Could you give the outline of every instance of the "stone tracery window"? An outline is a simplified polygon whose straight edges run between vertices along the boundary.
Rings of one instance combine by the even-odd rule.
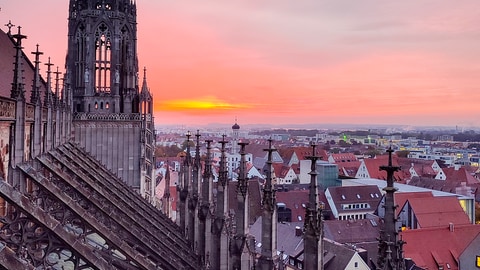
[[[77,53],[75,61],[77,66],[76,71],[76,78],[80,79],[76,81],[76,87],[81,87],[85,86],[85,79],[84,81],[85,76],[84,75],[87,69],[86,63],[85,62],[86,54],[86,50],[87,44],[86,46],[85,26],[84,24],[80,24],[77,30],[76,35],[76,42],[75,44]]]
[[[110,83],[111,61],[111,46],[110,33],[107,26],[102,23],[97,29],[95,36],[96,36],[95,45],[95,89],[97,93],[110,93]]]

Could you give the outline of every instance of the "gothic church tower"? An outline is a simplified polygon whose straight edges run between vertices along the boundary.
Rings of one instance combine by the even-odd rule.
[[[98,159],[125,182],[137,190],[148,199],[152,198],[154,190],[153,176],[154,130],[152,98],[146,83],[145,71],[143,85],[140,93],[138,73],[139,73],[137,54],[136,2],[129,0],[69,0],[69,9],[67,71],[67,79],[72,95],[73,124],[75,141],[88,152]]]

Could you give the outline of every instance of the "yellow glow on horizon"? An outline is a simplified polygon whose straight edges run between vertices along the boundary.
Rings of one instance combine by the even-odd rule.
[[[218,110],[222,110],[243,109],[251,107],[245,104],[232,104],[218,99],[213,97],[207,97],[209,98],[195,99],[173,100],[167,100],[159,103],[158,109],[166,111],[185,111],[196,110],[205,111]]]

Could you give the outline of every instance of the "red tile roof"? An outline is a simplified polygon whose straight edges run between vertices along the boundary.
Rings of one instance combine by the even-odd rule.
[[[380,170],[380,166],[384,166],[388,165],[388,155],[383,155],[381,156],[377,156],[376,158],[372,159],[364,159],[364,162],[370,176],[370,178],[386,180],[387,176],[387,172],[383,170]],[[394,177],[395,181],[401,181],[405,179],[406,177],[404,172],[400,170],[394,173]],[[397,156],[393,156],[392,159],[392,165],[395,166],[399,166]]]
[[[422,198],[409,198],[408,202],[414,213],[421,228],[447,226],[451,223],[458,224],[471,224],[470,220],[466,213],[465,213],[456,197],[424,197]]]
[[[429,191],[425,191],[427,192],[400,192],[394,193],[394,196],[395,204],[399,206],[396,209],[396,215],[397,217],[399,213],[408,199],[419,198],[426,198],[433,197],[433,193]]]
[[[348,162],[357,161],[357,160],[356,156],[352,153],[333,153],[329,155],[334,159],[335,163],[339,163]]]
[[[480,230],[480,225],[454,225],[451,231],[448,226],[433,228],[426,228],[411,230],[407,230],[400,233],[400,237],[407,243],[404,246],[404,258],[410,258],[420,267],[424,269],[439,269],[438,264],[442,263],[444,269],[459,270],[458,264],[459,256],[472,240],[479,236]],[[446,265],[449,264],[450,268]]]
[[[282,163],[272,163],[273,170],[277,178],[285,178],[285,177],[290,169],[290,167],[286,166]]]
[[[476,184],[480,183],[480,181],[474,177],[469,173],[464,169],[466,168],[461,167],[457,169],[453,167],[448,167],[450,168],[445,168],[441,169],[444,171],[446,177],[446,181],[449,182],[453,182],[458,183],[465,182],[468,184]]]

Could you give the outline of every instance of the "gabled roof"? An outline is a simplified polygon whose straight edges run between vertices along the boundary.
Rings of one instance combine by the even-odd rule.
[[[448,167],[450,168],[443,168],[444,174],[445,172],[446,179],[445,181],[456,183],[466,182],[468,184],[476,184],[480,183],[480,181],[472,176],[464,167],[457,168],[453,167]]]
[[[355,177],[356,174],[361,164],[361,162],[359,161],[352,161],[348,162],[345,162],[337,163],[339,170],[339,175],[347,176],[351,177]]]
[[[462,208],[457,198],[453,197],[435,197],[414,198],[410,198],[407,200],[414,213],[421,228],[434,227],[447,227],[450,223],[455,224],[471,224],[469,218]]]
[[[285,178],[290,169],[291,168],[287,166],[282,163],[272,163],[273,170],[277,178]]]
[[[348,243],[352,244],[368,242],[378,242],[377,238],[378,238],[381,227],[381,223],[380,218],[376,217],[371,219],[347,220],[324,220],[324,237],[333,240],[340,243]]]
[[[341,163],[347,162],[358,161],[356,157],[353,153],[333,153],[329,155],[331,156],[329,157],[333,158],[334,162],[338,164]]]
[[[305,217],[305,206],[307,205],[309,198],[309,190],[291,190],[293,191],[281,192],[276,192],[276,199],[277,203],[285,203],[287,208],[291,209],[292,213],[292,222],[303,222]],[[300,220],[299,218],[300,215]]]
[[[364,159],[363,161],[366,167],[371,178],[377,179],[386,180],[387,176],[387,172],[383,170],[380,170],[380,167],[388,165],[388,155],[382,155],[380,156],[375,157],[377,158],[369,159]],[[394,173],[394,177],[395,181],[399,181],[405,179],[405,177],[404,172],[400,170]],[[398,159],[396,155],[392,156],[392,165],[395,166],[399,166],[398,163]]]
[[[291,147],[280,149],[279,148],[279,153],[283,159],[286,163],[289,163],[293,157],[295,155],[299,161],[302,160],[306,160],[308,156],[311,156],[312,152],[312,147],[302,146],[293,146],[295,147]],[[316,156],[320,157],[320,161],[321,160],[327,161],[328,156],[327,152],[323,149],[319,148],[316,148]]]
[[[338,211],[342,211],[342,204],[368,203],[369,203],[372,209],[377,206],[382,197],[382,194],[378,186],[372,185],[366,185],[364,186],[345,186],[331,187],[327,188],[328,192],[329,192],[333,202],[334,202]]]
[[[401,239],[407,243],[404,246],[404,258],[412,258],[416,265],[425,269],[439,269],[439,264],[443,264],[444,269],[458,270],[458,262],[459,256],[474,238],[479,237],[480,229],[480,225],[453,225],[451,229],[447,226],[443,227],[429,228],[424,228],[412,230],[407,230],[400,233]],[[446,265],[448,264],[450,268]]]
[[[263,150],[269,147],[266,141],[262,143],[254,143],[250,142],[250,144],[246,145],[245,149],[246,153],[251,153],[253,158],[264,158],[266,159],[267,155],[266,151]]]
[[[398,192],[394,193],[394,196],[395,204],[399,206],[395,209],[396,213],[395,213],[397,217],[404,205],[408,199],[419,198],[426,198],[433,197],[433,196],[432,192],[426,191],[422,192]]]
[[[323,244],[324,249],[329,253],[333,255],[329,259],[325,258],[324,265],[324,270],[328,270],[347,269],[347,267],[352,258],[356,253],[356,251],[342,244],[326,239],[324,239]]]

